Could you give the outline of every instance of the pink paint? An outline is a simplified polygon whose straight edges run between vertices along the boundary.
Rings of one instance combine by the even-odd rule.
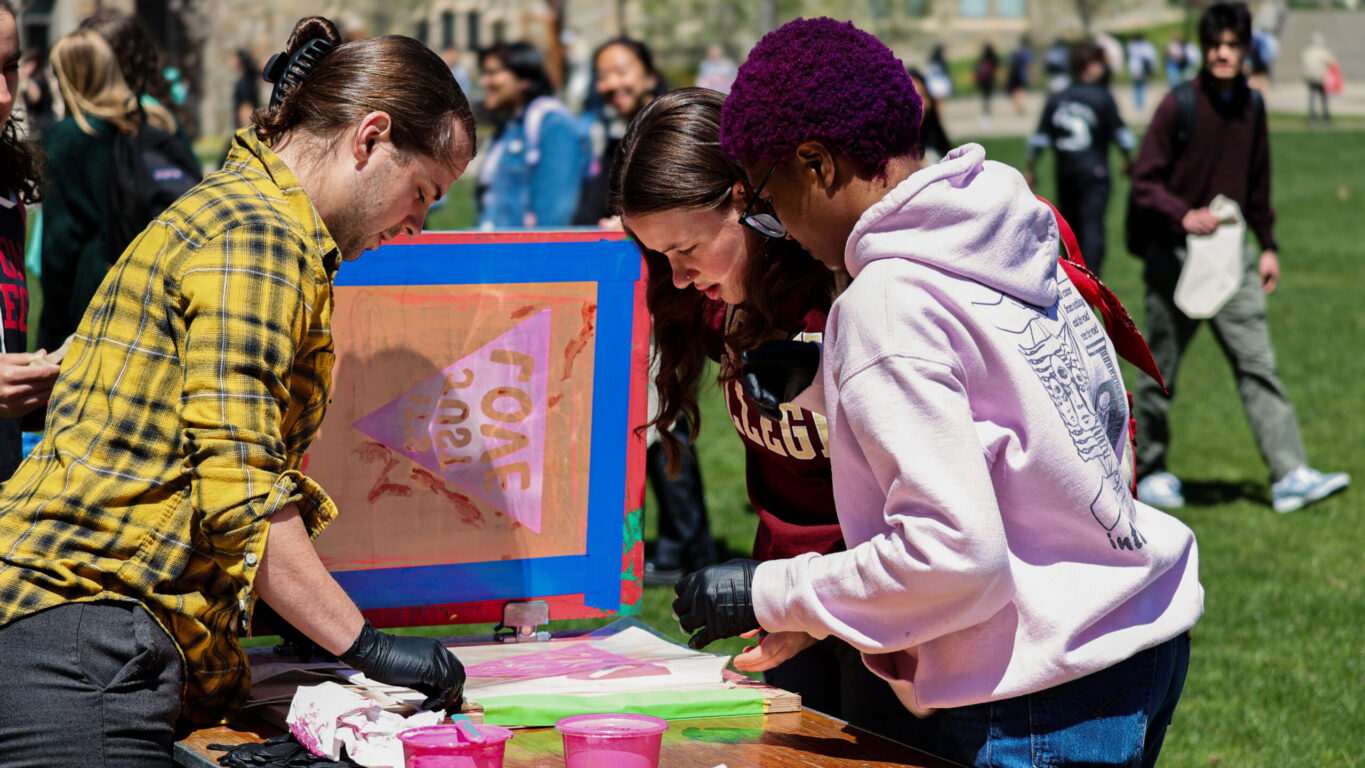
[[[445,482],[485,502],[538,534],[541,522],[551,320],[551,311],[543,308],[492,341],[413,387],[405,394],[356,421],[353,426],[380,443],[428,469]]]
[[[667,721],[646,715],[624,714],[592,714],[562,718],[555,726],[563,736],[566,768],[658,768],[662,736],[668,728]]]
[[[445,724],[412,729],[399,733],[397,737],[403,745],[406,768],[503,768],[505,742],[512,737],[512,732],[508,729],[493,725]],[[472,729],[483,741],[474,743],[464,729]]]
[[[525,679],[582,673],[590,673],[622,667],[638,666],[647,663],[596,648],[586,643],[573,643],[552,650],[526,654],[469,666],[465,670],[468,677]]]

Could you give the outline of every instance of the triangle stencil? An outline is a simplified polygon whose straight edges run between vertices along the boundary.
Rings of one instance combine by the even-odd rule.
[[[428,469],[465,493],[483,500],[538,534],[541,524],[551,311],[546,307],[471,354],[455,362],[352,424],[356,429]]]

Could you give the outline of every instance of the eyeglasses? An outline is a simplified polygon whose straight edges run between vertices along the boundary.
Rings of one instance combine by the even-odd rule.
[[[787,230],[773,213],[750,213],[751,210],[779,163],[774,163],[756,189],[752,192],[749,202],[739,216],[740,223],[766,237],[775,239],[787,236]]]

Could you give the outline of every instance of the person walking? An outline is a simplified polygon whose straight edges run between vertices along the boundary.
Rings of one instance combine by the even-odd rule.
[[[1336,59],[1326,45],[1322,33],[1314,31],[1309,42],[1301,54],[1302,66],[1308,89],[1308,122],[1330,123],[1331,119],[1328,104],[1328,94],[1326,83],[1333,68],[1337,66]],[[1315,108],[1318,102],[1322,105],[1320,118]]]
[[[973,72],[973,79],[981,98],[981,119],[983,124],[989,123],[991,115],[991,100],[996,84],[999,66],[999,58],[992,44],[985,43],[974,65]]]
[[[1170,36],[1165,49],[1165,62],[1168,85],[1173,88],[1185,81],[1185,71],[1189,65],[1186,42],[1182,34],[1175,32]]]
[[[1267,298],[1281,280],[1280,247],[1274,232],[1275,213],[1271,205],[1270,147],[1264,100],[1248,86],[1241,66],[1251,39],[1250,14],[1244,3],[1217,2],[1204,11],[1198,26],[1205,61],[1197,78],[1163,98],[1142,141],[1133,176],[1134,204],[1153,219],[1143,245],[1147,338],[1167,390],[1147,376],[1138,377],[1136,393],[1138,497],[1148,505],[1177,509],[1185,504],[1181,480],[1166,466],[1172,435],[1169,415],[1182,359],[1203,319],[1189,316],[1175,297],[1190,252],[1188,237],[1215,234],[1221,221],[1209,208],[1218,195],[1235,203],[1261,248],[1242,245],[1233,292],[1217,307],[1208,307],[1207,319],[1235,373],[1243,408],[1261,454],[1270,471],[1272,507],[1279,513],[1292,512],[1348,487],[1351,478],[1345,473],[1323,473],[1309,466],[1295,410],[1279,378],[1267,320]]]
[[[436,638],[395,636],[373,628],[325,568],[312,543],[339,512],[325,491],[302,472],[303,458],[325,415],[331,392],[333,280],[342,264],[400,234],[417,235],[429,205],[463,173],[474,152],[474,122],[468,103],[439,57],[411,37],[385,36],[343,44],[332,22],[311,16],[297,23],[286,49],[266,72],[275,85],[269,104],[237,137],[229,161],[151,223],[119,261],[81,322],[53,393],[44,438],[0,491],[0,695],[23,706],[0,706],[0,767],[41,765],[170,766],[177,725],[221,724],[243,705],[250,687],[250,670],[236,635],[248,629],[259,597],[296,629],[370,679],[423,692],[425,709],[457,708],[465,676],[459,661]]]
[[[1158,56],[1155,46],[1146,38],[1145,34],[1139,31],[1130,38],[1126,46],[1127,64],[1133,85],[1135,106],[1140,113],[1143,109],[1145,104],[1145,92],[1149,78],[1156,72]]]
[[[1056,153],[1057,205],[1060,212],[1073,228],[1087,267],[1097,275],[1102,275],[1107,247],[1105,220],[1112,187],[1108,153],[1112,143],[1122,152],[1122,172],[1128,176],[1135,139],[1124,123],[1111,92],[1101,85],[1107,67],[1103,52],[1096,44],[1082,43],[1072,48],[1072,82],[1066,89],[1050,96],[1044,107],[1036,130],[1028,139],[1026,179],[1030,187],[1035,187],[1037,162],[1043,150],[1052,147]]]
[[[1018,46],[1009,56],[1007,63],[1007,78],[1006,89],[1011,98],[1015,113],[1021,116],[1024,112],[1026,92],[1030,85],[1034,56],[1028,36],[1022,36]]]

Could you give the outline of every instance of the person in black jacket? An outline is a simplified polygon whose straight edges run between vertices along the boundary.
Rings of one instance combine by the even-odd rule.
[[[1057,196],[1058,209],[1074,230],[1086,264],[1097,275],[1101,274],[1106,251],[1105,219],[1111,188],[1108,156],[1110,143],[1118,145],[1123,157],[1122,171],[1126,176],[1130,171],[1134,138],[1123,122],[1112,94],[1101,84],[1106,68],[1103,50],[1092,42],[1076,45],[1071,54],[1072,83],[1048,98],[1036,130],[1028,139],[1028,163],[1025,176],[1031,186],[1035,185],[1037,160],[1045,148],[1052,147],[1056,152]]]

